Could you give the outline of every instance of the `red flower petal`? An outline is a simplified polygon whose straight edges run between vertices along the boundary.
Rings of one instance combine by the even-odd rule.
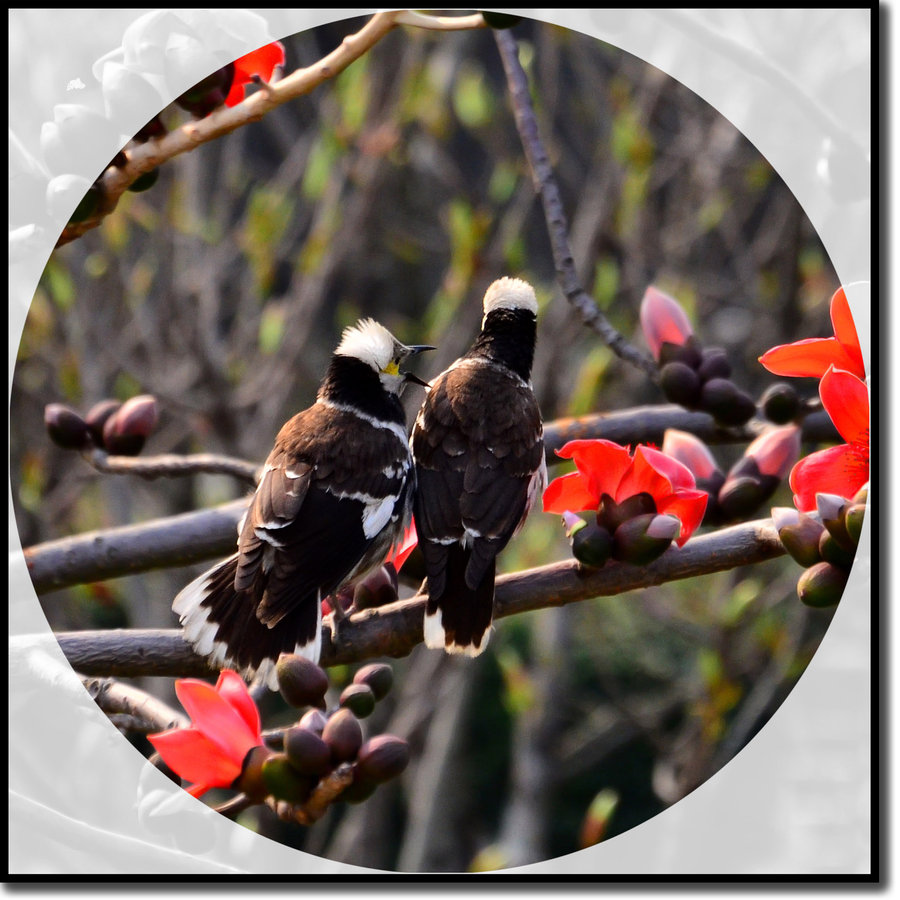
[[[239,712],[208,683],[194,679],[180,679],[175,683],[176,695],[191,718],[194,727],[220,748],[221,752],[240,767],[248,750],[260,744],[259,735],[253,731]]]
[[[829,493],[850,499],[869,479],[868,455],[860,445],[843,444],[813,453],[798,462],[791,473],[790,484],[794,492],[794,501],[797,509],[803,512],[816,510],[816,493]]]
[[[276,66],[283,66],[285,61],[285,54],[284,47],[279,41],[275,41],[245,55],[234,62],[234,77],[231,88],[225,102],[227,106],[235,106],[245,98],[245,87],[252,81],[252,76],[257,75],[264,81],[269,82]]]
[[[624,474],[633,464],[628,448],[602,438],[569,441],[557,454],[566,458],[573,458],[577,468],[588,480],[589,489],[596,499],[595,508],[599,501],[599,497],[604,492],[614,496],[620,481]]]
[[[776,375],[802,377],[821,377],[830,365],[837,365],[846,368],[852,367],[852,361],[836,337],[807,339],[775,347],[765,353],[759,358],[759,362],[769,371]]]
[[[148,739],[168,766],[181,777],[196,783],[191,792],[195,797],[212,787],[231,785],[240,773],[243,759],[238,763],[222,753],[221,749],[194,727],[173,729],[160,733],[148,735]]]
[[[707,492],[695,490],[679,490],[678,492],[658,502],[658,513],[672,515],[678,518],[682,525],[681,533],[676,542],[680,548],[700,525],[704,516],[708,500]]]
[[[851,364],[850,367],[836,366],[840,368],[845,368],[860,378],[865,379],[865,370],[857,331],[843,286],[836,291],[831,300],[830,313],[835,337],[842,346]]]
[[[661,473],[653,463],[653,453],[658,453],[642,445],[636,448],[631,468],[624,474],[613,497],[617,502],[621,502],[627,498],[643,492],[649,493],[654,499],[658,500],[671,494],[673,490],[671,483],[665,474]],[[669,460],[674,465],[680,465],[674,460]],[[693,488],[693,480],[691,476],[691,485]]]
[[[262,740],[260,732],[261,726],[259,711],[243,679],[236,672],[226,669],[220,673],[215,689],[239,714],[257,739],[256,744],[261,744]]]
[[[387,558],[387,562],[391,562],[394,566],[395,570],[399,572],[403,564],[416,547],[418,542],[416,525],[414,520],[411,520],[409,525],[400,541],[395,546]]]
[[[696,485],[695,478],[691,470],[684,464],[678,460],[652,447],[642,445],[637,448],[635,455],[637,459],[638,451],[657,472],[665,477],[674,489],[693,489]]]
[[[569,511],[596,510],[599,504],[599,497],[590,488],[588,479],[578,471],[554,479],[548,486],[543,495],[543,512],[560,514]]]
[[[842,437],[849,443],[859,443],[868,446],[869,438],[869,398],[867,385],[853,374],[831,367],[820,380],[819,391],[822,403]]]
[[[746,449],[743,455],[754,459],[761,473],[782,479],[788,474],[800,455],[801,441],[800,429],[794,424],[768,429],[758,436]]]

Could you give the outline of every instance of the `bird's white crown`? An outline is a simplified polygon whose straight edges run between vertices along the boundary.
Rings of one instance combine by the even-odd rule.
[[[349,327],[344,330],[341,341],[335,351],[336,355],[355,357],[369,365],[377,372],[383,372],[390,364],[394,358],[397,344],[392,334],[383,326],[372,318],[361,320],[354,326]]]
[[[485,317],[495,309],[525,309],[537,315],[538,307],[535,291],[532,286],[523,280],[511,277],[502,277],[491,284],[484,295],[483,308]]]

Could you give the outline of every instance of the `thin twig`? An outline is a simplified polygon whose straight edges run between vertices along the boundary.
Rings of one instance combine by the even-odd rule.
[[[119,456],[110,456],[100,449],[96,448],[82,454],[86,461],[99,472],[106,474],[136,475],[149,480],[164,477],[176,477],[193,475],[198,473],[230,475],[255,487],[258,480],[259,467],[255,464],[241,459],[213,454],[191,454],[187,455],[165,454],[143,457]]]
[[[673,547],[646,568],[612,562],[600,569],[586,569],[571,559],[497,578],[494,619],[603,596],[611,596],[675,580],[679,580],[762,562],[785,554],[771,520],[756,520],[693,538],[682,548]],[[72,666],[84,675],[109,675],[118,677],[208,675],[213,673],[204,659],[196,655],[177,629],[121,630],[57,633],[56,638]],[[423,640],[423,618],[427,595],[419,594],[414,597],[352,615],[342,622],[339,641],[334,644],[329,626],[323,627],[322,666],[352,663],[375,657],[404,657]]]
[[[515,38],[507,30],[496,30],[494,34],[505,71],[516,124],[532,174],[535,188],[540,194],[548,229],[558,282],[567,300],[579,313],[585,325],[597,332],[616,355],[645,372],[654,381],[658,376],[657,365],[653,359],[630,344],[612,325],[581,285],[576,271],[568,233],[568,225],[562,202],[550,162],[542,141],[530,95],[527,77],[518,58],[518,48]]]
[[[307,94],[326,81],[333,78],[366,53],[400,23],[444,30],[460,30],[485,27],[481,14],[456,18],[402,15],[402,11],[383,11],[375,14],[359,32],[346,37],[336,49],[311,66],[296,70],[276,83],[271,83],[233,107],[221,107],[202,119],[190,122],[170,132],[160,139],[147,141],[124,151],[127,161],[124,166],[110,166],[98,180],[102,189],[104,200],[102,213],[80,222],[67,225],[57,242],[58,247],[70,242],[98,226],[106,215],[114,209],[120,197],[139,176],[180,155],[260,119],[284,103]]]

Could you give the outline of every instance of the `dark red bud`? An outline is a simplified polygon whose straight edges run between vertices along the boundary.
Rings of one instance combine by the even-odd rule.
[[[350,710],[341,708],[329,718],[322,735],[322,739],[329,745],[332,761],[336,763],[353,760],[356,756],[362,743],[362,731],[359,722]]]
[[[359,719],[367,718],[375,709],[376,700],[373,691],[367,684],[349,684],[342,692],[339,699],[340,706],[349,710]]]
[[[298,726],[287,730],[284,735],[283,745],[285,754],[289,762],[300,774],[321,776],[331,769],[331,756],[330,749],[323,739],[312,731],[302,727]]]
[[[138,176],[134,182],[128,186],[127,190],[131,192],[138,193],[148,190],[155,185],[159,177],[159,169],[155,168]]]
[[[731,425],[736,426],[746,423],[754,414],[756,410],[756,405],[752,398],[734,385],[731,381],[721,378],[713,378],[703,384],[700,395],[700,406],[714,416],[717,421],[724,425]]]
[[[393,735],[384,734],[371,738],[359,750],[356,766],[360,779],[380,783],[396,777],[406,769],[410,758],[409,746],[406,741]]]
[[[311,706],[325,708],[325,694],[328,688],[328,676],[322,668],[305,657],[294,654],[282,654],[276,665],[276,672],[280,692],[287,703],[296,708]]]
[[[119,401],[112,399],[108,399],[99,402],[92,406],[85,418],[86,423],[96,446],[103,447],[103,430],[106,422],[112,414],[116,412],[122,405]]]
[[[823,530],[819,542],[819,553],[822,560],[840,568],[850,571],[855,557],[855,551],[842,546],[829,531]]]
[[[845,527],[848,535],[854,546],[858,546],[866,508],[865,503],[852,503],[845,511],[844,517]]]
[[[764,416],[770,421],[776,424],[786,424],[794,420],[800,410],[800,399],[798,393],[792,385],[785,383],[777,383],[769,387],[763,394],[760,400],[760,407]]]
[[[263,773],[263,767],[265,763],[272,755],[271,751],[262,745],[251,749],[247,754],[244,760],[241,773],[232,786],[257,802],[261,802],[269,791]]]
[[[647,565],[665,552],[680,533],[680,522],[672,516],[648,513],[629,520],[618,527],[613,536],[613,558],[635,565]]]
[[[704,348],[701,361],[697,371],[702,381],[707,381],[713,378],[729,378],[732,370],[726,351],[721,348]]]
[[[390,665],[382,663],[373,663],[364,666],[357,671],[353,677],[353,683],[368,685],[374,694],[376,701],[383,699],[392,688],[394,679],[393,671]]]
[[[46,405],[44,415],[44,421],[49,437],[59,446],[66,449],[82,449],[90,444],[90,433],[86,424],[79,414],[64,404],[54,403]]]
[[[696,406],[700,397],[701,381],[696,371],[684,363],[675,361],[665,364],[660,371],[660,385],[664,394],[669,401],[691,408]]]

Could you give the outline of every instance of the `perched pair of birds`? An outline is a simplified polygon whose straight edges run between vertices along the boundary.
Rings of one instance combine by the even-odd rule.
[[[414,516],[426,567],[428,598],[423,628],[427,646],[475,656],[486,647],[493,613],[495,559],[525,519],[546,483],[541,414],[529,383],[536,337],[537,304],[533,287],[519,279],[504,277],[491,284],[484,297],[481,331],[468,352],[428,384],[399,366],[428,346],[404,346],[376,321],[367,319],[344,331],[313,405],[290,419],[280,430],[239,531],[238,551],[186,586],[173,601],[187,640],[215,666],[230,666],[275,686],[274,665],[282,652],[298,653],[318,661],[321,645],[322,599],[381,565]],[[409,440],[399,396],[410,380],[429,388]]]

